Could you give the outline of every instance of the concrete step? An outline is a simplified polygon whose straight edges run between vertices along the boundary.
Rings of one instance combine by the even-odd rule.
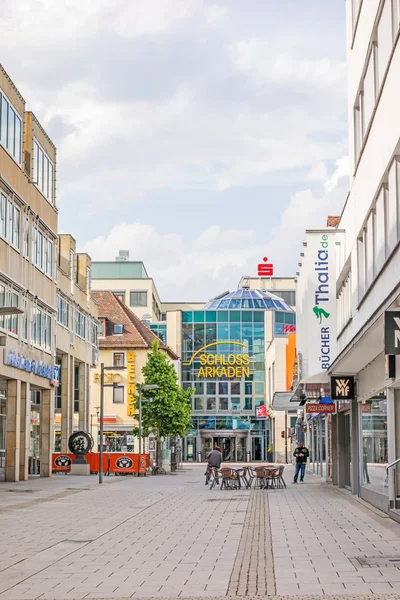
[[[389,516],[394,520],[400,523],[400,508],[397,508],[393,509],[389,509]]]

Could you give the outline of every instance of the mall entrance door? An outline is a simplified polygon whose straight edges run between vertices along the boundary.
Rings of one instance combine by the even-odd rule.
[[[215,445],[216,446],[220,446],[223,458],[223,462],[244,462],[246,459],[246,437],[234,436],[215,436],[203,438],[203,449],[204,461]]]

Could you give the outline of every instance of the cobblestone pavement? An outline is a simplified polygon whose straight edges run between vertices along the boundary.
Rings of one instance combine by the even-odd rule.
[[[141,478],[109,477],[101,488],[94,479],[58,476],[49,481],[33,480],[19,484],[0,483],[0,600],[60,600],[97,599],[221,597],[299,597],[330,595],[349,598],[400,599],[400,570],[395,563],[364,567],[355,558],[364,556],[375,557],[400,556],[400,527],[380,513],[371,511],[352,498],[310,477],[305,484],[267,492],[252,490],[231,491],[211,490],[204,486],[203,468],[194,466],[177,475]]]

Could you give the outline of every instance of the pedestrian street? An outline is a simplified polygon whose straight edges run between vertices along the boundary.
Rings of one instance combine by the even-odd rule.
[[[394,597],[400,590],[400,539],[400,526],[385,515],[306,473],[304,484],[290,485],[294,471],[292,467],[285,468],[286,489],[211,489],[204,485],[204,465],[187,467],[176,475],[137,477],[106,477],[102,487],[94,477],[56,476],[49,480],[36,478],[16,484],[0,484],[0,522],[1,540],[0,600],[56,600],[187,597],[260,596],[302,596],[316,595]]]

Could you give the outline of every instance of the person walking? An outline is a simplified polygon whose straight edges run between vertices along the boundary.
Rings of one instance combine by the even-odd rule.
[[[299,441],[297,447],[294,451],[293,455],[296,460],[296,465],[294,478],[293,483],[297,484],[299,475],[300,473],[300,482],[303,483],[304,481],[305,470],[308,457],[309,459],[309,450],[304,446],[303,442]]]
[[[222,462],[222,455],[220,447],[217,444],[207,457],[207,463],[206,480],[205,484],[207,485],[210,477],[210,470],[215,469],[219,470]],[[216,474],[216,483],[219,484],[218,475],[218,471]]]

